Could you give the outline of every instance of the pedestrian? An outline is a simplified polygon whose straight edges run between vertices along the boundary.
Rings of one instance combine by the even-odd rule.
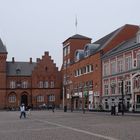
[[[21,119],[23,115],[25,119],[26,118],[25,105],[23,103],[20,107],[20,119]]]
[[[116,115],[118,115],[118,111],[119,113],[118,109],[118,105],[116,105],[115,108]]]
[[[28,106],[27,108],[28,112],[28,116],[31,116],[31,106]]]
[[[52,104],[52,112],[54,112],[55,106],[56,105]]]
[[[116,113],[115,108],[114,102],[111,107],[111,115],[115,115],[115,111]]]

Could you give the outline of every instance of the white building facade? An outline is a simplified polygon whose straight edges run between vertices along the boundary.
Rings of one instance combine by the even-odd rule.
[[[117,46],[112,50],[106,54],[102,57],[102,76],[103,74],[102,83],[102,93],[103,93],[102,97],[102,101],[103,109],[106,110],[111,110],[112,103],[118,106],[120,111],[121,110],[122,98],[124,102],[125,111],[140,111],[140,32],[138,32],[135,38],[133,38],[127,41],[122,43],[118,46]]]

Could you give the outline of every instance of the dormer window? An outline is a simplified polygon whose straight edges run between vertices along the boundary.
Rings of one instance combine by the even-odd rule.
[[[17,68],[16,70],[16,74],[19,75],[21,72],[20,68]]]
[[[87,45],[85,48],[85,57],[88,57],[90,55],[90,51]]]
[[[76,60],[77,62],[80,58],[80,56],[79,52],[76,52]]]

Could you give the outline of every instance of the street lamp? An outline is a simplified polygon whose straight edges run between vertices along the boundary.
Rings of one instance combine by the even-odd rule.
[[[85,113],[86,100],[88,96],[87,90],[85,85],[84,90],[84,95],[83,93],[84,99],[84,104],[83,109],[83,113]]]
[[[124,81],[122,79],[121,87],[122,99],[122,109],[121,112],[122,110],[122,115],[124,115]]]

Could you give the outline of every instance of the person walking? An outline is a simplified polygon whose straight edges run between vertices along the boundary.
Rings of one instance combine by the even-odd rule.
[[[55,106],[56,105],[52,104],[52,112],[54,112]]]
[[[29,104],[27,107],[28,112],[28,116],[31,116],[31,106]]]
[[[117,116],[118,114],[118,105],[116,105],[115,110]]]
[[[23,115],[25,119],[26,118],[25,105],[23,103],[20,107],[20,119],[21,119]]]

